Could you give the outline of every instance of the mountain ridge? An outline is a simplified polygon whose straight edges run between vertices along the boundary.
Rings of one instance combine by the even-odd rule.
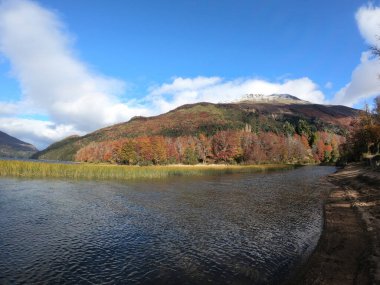
[[[0,157],[3,158],[28,158],[39,150],[36,147],[31,144],[27,143],[7,134],[4,132],[0,131]]]
[[[298,98],[288,94],[290,102],[284,103],[275,101],[269,102],[244,101],[231,103],[221,103],[217,104],[204,102],[182,105],[166,113],[150,117],[137,116],[132,118],[127,122],[120,123],[100,129],[80,137],[71,137],[55,143],[44,150],[37,153],[32,157],[38,159],[73,160],[77,151],[92,142],[97,142],[144,136],[162,136],[166,137],[195,136],[200,134],[211,135],[223,130],[242,130],[248,125],[252,132],[267,132],[282,133],[286,121],[295,128],[300,120],[305,120],[313,129],[327,131],[342,135],[346,134],[349,130],[351,121],[358,115],[360,111],[346,106],[323,105],[310,103],[294,103]]]

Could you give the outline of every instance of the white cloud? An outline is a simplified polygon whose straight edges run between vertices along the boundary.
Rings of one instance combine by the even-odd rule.
[[[137,100],[123,101],[122,97],[125,90],[125,82],[98,74],[93,71],[74,54],[72,37],[56,14],[29,0],[0,0],[0,53],[8,59],[12,67],[12,74],[20,83],[23,99],[19,102],[0,102],[0,129],[19,138],[43,147],[52,142],[73,134],[83,134],[101,127],[127,120],[136,115],[152,115],[168,111],[181,105],[203,101],[218,103],[234,101],[249,93],[271,94],[278,93],[286,93],[314,103],[326,103],[325,97],[318,85],[308,78],[284,79],[273,82],[256,78],[242,78],[228,80],[218,77],[173,78],[172,82],[152,87],[148,90],[148,94],[140,104]],[[361,98],[366,98],[379,92],[376,69],[379,70],[378,62],[371,59],[365,54],[360,65],[353,72],[352,81],[335,96],[334,103],[351,105]],[[378,15],[379,9],[372,6],[366,6],[359,9],[356,15],[360,31],[368,43],[373,44],[380,19]],[[49,121],[18,118],[20,114],[41,114],[49,118]]]
[[[176,77],[178,78],[174,78],[172,83],[166,83],[157,88],[151,88],[151,93],[152,95],[177,92],[179,91],[188,90],[200,89],[213,85],[220,83],[222,81],[221,78],[217,77],[202,77],[190,78],[186,78]]]
[[[333,83],[329,81],[327,82],[326,83],[324,87],[327,89],[331,89],[333,87]]]
[[[4,115],[8,115],[16,113],[18,108],[17,104],[13,103],[4,102],[0,102],[0,116]]]
[[[373,59],[369,56],[369,52],[364,52],[362,56],[361,62],[355,69],[352,73],[351,82],[348,84],[337,93],[333,101],[334,104],[341,104],[349,106],[352,106],[362,100],[371,98],[375,96],[380,95],[380,82],[379,78],[380,68],[380,61],[377,59]]]
[[[126,120],[134,115],[147,113],[146,109],[135,104],[122,104],[120,97],[124,91],[124,82],[97,74],[92,71],[80,60],[75,56],[71,46],[70,38],[63,24],[54,13],[31,1],[23,0],[1,1],[0,10],[0,50],[12,64],[12,75],[19,80],[22,90],[23,104],[26,109],[42,110],[58,125],[66,124],[75,126],[78,130],[89,131],[110,124]]]
[[[363,52],[361,58],[361,63],[352,71],[351,81],[337,93],[332,101],[335,104],[341,104],[349,106],[352,106],[362,100],[369,99],[374,97],[380,95],[380,83],[379,79],[380,69],[380,62],[378,58],[373,58],[369,52]],[[375,7],[371,4],[363,6],[356,12],[355,16],[359,30],[367,44],[374,46],[379,46],[380,40],[380,7]]]
[[[380,7],[374,7],[373,4],[369,4],[361,7],[356,13],[355,16],[359,30],[361,34],[368,44],[375,46],[379,45],[380,29]]]
[[[236,101],[241,98],[244,94],[257,93],[267,95],[278,93],[281,94],[291,94],[307,101],[318,103],[324,103],[325,99],[323,94],[315,83],[308,78],[302,78],[290,80],[286,80],[282,82],[271,82],[259,79],[251,78],[239,79],[227,81],[217,77],[207,77],[185,78],[180,77],[175,79],[170,83],[166,83],[158,87],[152,88],[147,100],[151,100],[157,112],[165,112],[184,104],[206,101],[215,103]]]
[[[229,80],[230,81],[217,77],[174,78],[171,83],[165,83],[159,86],[151,87],[148,95],[142,105],[141,109],[134,107],[132,109],[121,103],[116,103],[109,107],[110,112],[109,117],[103,120],[103,124],[119,122],[136,115],[153,115],[165,112],[173,109],[184,104],[194,103],[203,101],[217,103],[234,101],[240,99],[244,94],[253,93],[257,93],[269,95],[274,93],[291,94],[305,100],[317,103],[324,103],[324,96],[322,92],[318,90],[318,86],[308,78],[301,78],[292,80],[288,80],[278,83],[252,78]],[[78,128],[78,125],[72,120],[66,121],[64,116],[58,122],[19,118],[15,117],[19,108],[26,109],[25,105],[29,103],[21,102],[18,106],[14,103],[8,110],[14,111],[15,113],[10,113],[14,117],[0,117],[0,129],[20,139],[34,144],[41,149],[53,142],[61,139],[70,135],[77,134],[82,135],[88,131]],[[84,120],[86,115],[79,114],[83,105],[91,110],[95,110],[93,115],[96,119],[97,114],[97,110],[102,108],[102,104],[107,104],[106,98],[101,96],[94,101],[82,96],[72,102],[50,101],[56,108],[64,111],[62,115],[66,116],[71,113],[74,117],[78,112],[77,119],[83,117]],[[4,103],[0,103],[0,108]],[[133,102],[134,106],[138,105]],[[55,113],[55,117],[59,116]],[[125,117],[125,112],[128,117]]]
[[[1,130],[17,138],[26,142],[31,143],[40,149],[44,148],[53,141],[57,141],[63,138],[74,134],[83,135],[81,131],[77,130],[72,126],[53,123],[53,122],[37,120],[30,119],[14,118],[6,118],[0,118],[0,122]]]

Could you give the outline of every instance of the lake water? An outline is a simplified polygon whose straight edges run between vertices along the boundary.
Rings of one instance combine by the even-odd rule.
[[[322,226],[322,196],[328,189],[328,184],[321,178],[333,172],[334,167],[304,167],[293,170],[266,173],[200,177],[179,177],[161,180],[126,182],[101,182],[79,181],[0,179],[0,284],[208,284],[276,284],[283,280],[306,258],[315,247],[320,235]]]

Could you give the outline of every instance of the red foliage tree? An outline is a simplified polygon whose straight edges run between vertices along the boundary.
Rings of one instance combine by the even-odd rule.
[[[198,151],[198,155],[200,159],[203,163],[206,163],[208,159],[211,159],[212,157],[212,143],[210,139],[205,135],[204,134],[200,134],[198,139],[196,143],[197,143],[196,147]]]
[[[176,139],[174,138],[166,138],[166,147],[167,159],[168,163],[179,163],[180,161],[180,157],[178,151],[176,147]]]
[[[242,150],[240,144],[240,133],[232,131],[222,131],[217,133],[213,136],[212,145],[213,153],[217,161],[230,162],[234,160],[238,160],[242,154]]]
[[[140,137],[136,139],[138,154],[140,158],[140,162],[144,164],[146,163],[149,164],[153,162],[154,155],[153,153],[153,149],[151,143],[151,141],[149,137]]]
[[[324,150],[325,152],[325,145],[322,139],[319,139],[316,144],[316,152],[319,163],[320,162],[324,161],[325,154]]]

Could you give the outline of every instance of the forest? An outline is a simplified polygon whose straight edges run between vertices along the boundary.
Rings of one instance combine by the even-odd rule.
[[[339,157],[339,148],[345,141],[344,137],[333,133],[325,132],[312,132],[307,128],[293,134],[278,134],[271,132],[252,133],[249,128],[239,131],[221,131],[209,137],[203,134],[196,136],[166,137],[162,136],[147,136],[100,142],[93,142],[79,150],[75,157],[75,161],[86,162],[103,162],[132,165],[192,164],[205,163],[251,164],[274,163],[306,163],[335,162]]]
[[[305,120],[300,120],[296,126],[285,121],[282,133],[260,131],[255,133],[248,124],[241,130],[222,130],[212,135],[203,133],[192,136],[180,136],[176,137],[159,135],[145,136],[98,142],[93,142],[81,148],[75,155],[75,161],[96,163],[103,162],[116,164],[137,165],[194,164],[202,163],[245,164],[286,163],[334,163],[338,161],[358,161],[367,156],[376,156],[380,150],[380,96],[375,101],[375,106],[372,111],[368,107],[350,124],[351,131],[344,136],[327,131],[315,131]]]

